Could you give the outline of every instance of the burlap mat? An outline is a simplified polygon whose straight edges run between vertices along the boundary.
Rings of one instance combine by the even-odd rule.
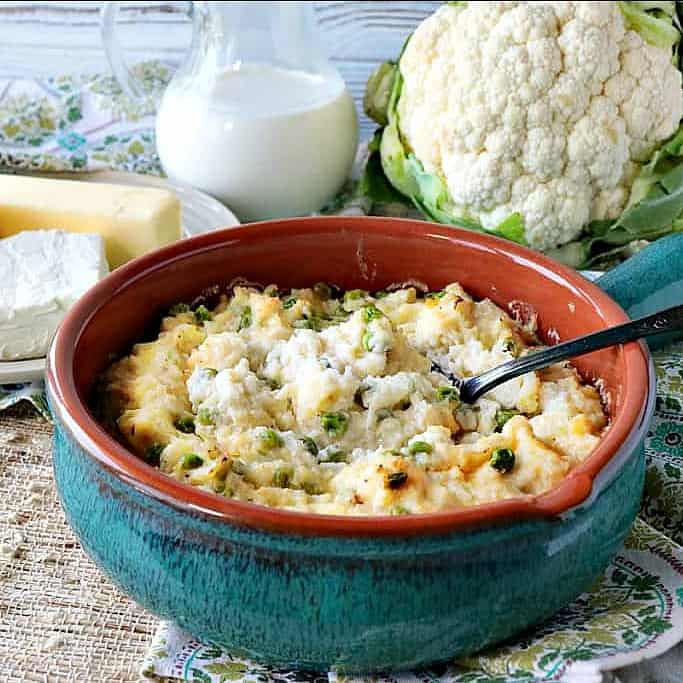
[[[8,683],[31,681],[127,682],[140,680],[139,668],[158,622],[111,585],[84,553],[67,525],[54,488],[50,449],[51,428],[27,403],[0,414],[0,680]]]

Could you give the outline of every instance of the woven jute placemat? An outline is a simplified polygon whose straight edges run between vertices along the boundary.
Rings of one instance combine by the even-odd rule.
[[[51,428],[27,403],[0,414],[0,680],[8,683],[31,681],[127,682],[140,680],[139,667],[158,622],[115,588],[85,554],[67,524],[55,491],[51,461]]]

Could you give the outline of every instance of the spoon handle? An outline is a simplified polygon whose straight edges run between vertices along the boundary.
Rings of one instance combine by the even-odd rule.
[[[545,368],[557,362],[579,356],[614,345],[621,344],[662,333],[683,331],[683,305],[679,305],[615,327],[610,328],[582,337],[564,342],[510,361],[463,382],[460,391],[461,399],[470,404],[484,394],[504,382],[532,371]]]

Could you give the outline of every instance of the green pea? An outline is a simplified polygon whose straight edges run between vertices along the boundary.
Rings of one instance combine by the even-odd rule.
[[[314,313],[309,315],[305,313],[302,319],[293,322],[292,326],[298,329],[309,329],[317,331],[320,331],[329,325],[332,319],[329,315],[323,313],[319,314]],[[335,322],[339,322],[337,319]]]
[[[195,432],[195,424],[193,418],[189,417],[178,417],[174,422],[174,427],[179,431],[183,433],[189,434]]]
[[[273,473],[273,485],[280,488],[288,488],[291,482],[294,472],[292,467],[280,467]]]
[[[237,329],[237,333],[238,332],[251,326],[252,324],[252,311],[250,306],[246,306],[242,311],[240,317]]]
[[[391,473],[387,475],[386,481],[387,485],[390,489],[396,489],[400,488],[405,484],[408,479],[407,473],[402,471],[397,471]]]
[[[290,297],[285,298],[282,304],[283,308],[285,309],[289,309],[293,307],[297,302],[297,297],[293,296],[288,296]]]
[[[323,412],[321,415],[321,426],[325,431],[334,436],[342,436],[347,432],[349,419],[345,413],[341,412]]]
[[[346,320],[350,317],[351,313],[343,308],[343,304],[338,302],[336,308],[330,315],[331,320],[338,322],[342,322]]]
[[[271,428],[267,428],[259,433],[259,438],[263,446],[267,449],[271,449],[283,446],[284,442],[282,438],[278,432]]]
[[[367,292],[363,290],[359,289],[353,289],[345,292],[344,297],[344,302],[356,300],[363,298],[367,296]]]
[[[436,401],[443,401],[447,400],[450,401],[455,402],[459,401],[459,394],[458,390],[454,387],[446,386],[442,386],[437,388],[436,395]]]
[[[373,305],[367,305],[362,308],[362,318],[364,323],[368,323],[374,320],[381,318],[383,315],[379,309]]]
[[[391,512],[392,515],[398,515],[396,516],[412,514],[411,513],[411,511],[405,507],[401,505],[398,505],[394,506]]]
[[[410,454],[415,455],[419,453],[425,453],[430,454],[433,450],[432,445],[427,442],[423,441],[416,441],[411,443],[408,449]]]
[[[314,456],[318,455],[319,451],[318,447],[314,439],[308,436],[301,437],[302,444],[307,451]]]
[[[203,458],[195,453],[188,453],[184,455],[181,466],[185,470],[195,469],[202,466],[204,463]]]
[[[332,463],[342,463],[347,462],[347,454],[343,450],[337,449],[331,449],[320,454],[319,462]]]
[[[214,419],[213,412],[209,408],[203,407],[198,410],[197,419],[201,425],[210,425],[214,424]]]
[[[188,312],[191,310],[189,305],[182,302],[180,302],[173,305],[169,310],[169,315],[174,316],[184,313]]]
[[[513,417],[514,417],[520,413],[513,409],[501,409],[497,411],[495,418],[496,427],[496,431],[501,431],[505,424]]]
[[[517,345],[514,339],[510,338],[503,341],[502,348],[503,352],[508,352],[515,356],[517,355],[519,350]]]
[[[322,489],[314,482],[304,482],[302,485],[303,490],[309,495],[319,495],[323,493]]]
[[[146,449],[143,455],[144,461],[149,464],[157,467],[160,463],[160,458],[165,446],[160,443],[153,443]]]
[[[316,329],[315,324],[312,318],[304,314],[303,318],[292,322],[292,326],[297,329],[309,329],[313,330]]]
[[[318,332],[334,324],[338,324],[340,321],[325,313],[319,314],[313,314],[314,327]]]
[[[213,316],[207,307],[203,305],[199,305],[194,311],[195,319],[197,323],[201,323],[212,320]]]
[[[494,450],[491,455],[489,462],[492,467],[502,473],[508,473],[513,469],[515,462],[515,454],[510,448],[500,448]]]

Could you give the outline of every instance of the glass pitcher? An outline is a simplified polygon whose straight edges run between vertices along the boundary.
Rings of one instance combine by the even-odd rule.
[[[355,106],[338,71],[330,64],[319,46],[312,2],[248,2],[190,2],[193,34],[189,56],[176,73],[162,97],[156,120],[157,148],[163,169],[171,179],[190,184],[222,200],[244,221],[305,214],[316,211],[340,189],[349,173],[359,139]],[[141,89],[125,63],[113,29],[120,2],[106,2],[102,14],[102,38],[111,67],[123,90],[132,97],[141,96]]]

